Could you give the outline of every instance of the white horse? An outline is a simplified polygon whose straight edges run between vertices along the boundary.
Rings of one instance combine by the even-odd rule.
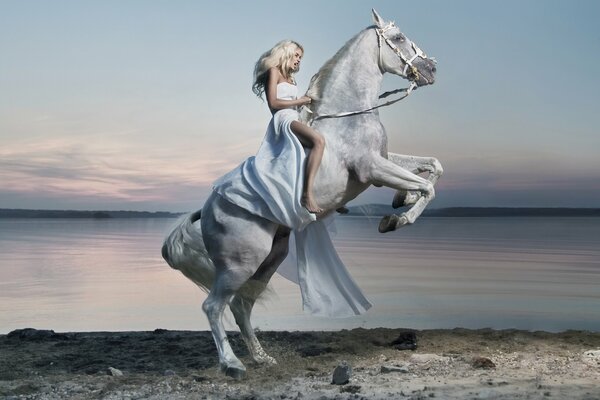
[[[398,191],[393,206],[413,205],[406,213],[384,217],[379,228],[382,233],[413,222],[434,197],[433,186],[443,170],[436,158],[410,156],[388,153],[386,133],[375,108],[384,72],[389,72],[410,80],[413,88],[434,83],[435,64],[391,22],[384,21],[373,9],[374,25],[360,32],[329,60],[312,79],[307,94],[314,99],[310,122],[326,138],[326,149],[316,178],[314,190],[317,203],[329,213],[342,207],[371,185],[392,187]],[[257,363],[276,363],[274,359],[264,352],[249,321],[253,305],[287,254],[290,229],[250,213],[213,193],[201,210],[184,217],[164,242],[162,253],[168,263],[209,293],[203,304],[218,351],[221,369],[228,375],[237,378],[244,377],[246,369],[232,351],[222,321],[224,309],[229,305],[251,356]],[[416,175],[428,171],[427,179]]]

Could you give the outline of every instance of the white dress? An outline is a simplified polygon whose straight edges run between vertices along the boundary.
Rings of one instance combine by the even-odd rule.
[[[306,157],[303,147],[291,130],[291,122],[300,118],[296,109],[283,109],[276,112],[270,122],[265,136],[256,156],[249,158],[233,170],[216,181],[212,189],[224,198],[256,215],[293,229],[296,243],[296,268],[292,270],[283,267],[278,270],[285,277],[299,284],[303,300],[303,308],[314,315],[337,317],[343,317],[361,314],[371,306],[351,277],[336,252],[324,222],[316,220],[316,216],[301,205],[304,177],[304,165]],[[277,97],[284,100],[297,99],[297,88],[294,84],[284,83],[277,84]],[[294,257],[293,252],[287,259]]]

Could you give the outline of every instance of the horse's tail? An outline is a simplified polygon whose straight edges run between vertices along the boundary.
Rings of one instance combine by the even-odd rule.
[[[188,214],[180,218],[171,232],[165,239],[162,248],[162,255],[166,262],[174,269],[178,270],[200,287],[204,291],[208,292],[212,286],[215,275],[215,267],[205,248],[200,225],[193,223],[201,219],[201,209],[193,213]]]

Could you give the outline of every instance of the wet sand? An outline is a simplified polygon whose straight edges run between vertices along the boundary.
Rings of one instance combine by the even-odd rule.
[[[515,330],[468,330],[464,329],[412,331],[380,328],[346,330],[331,332],[257,332],[266,351],[278,360],[277,366],[256,365],[252,362],[238,333],[231,332],[230,337],[233,348],[247,368],[247,376],[241,381],[226,377],[219,371],[216,351],[210,332],[170,331],[160,329],[150,332],[55,333],[51,331],[19,330],[0,336],[0,398],[13,399],[318,399],[600,399],[600,333],[569,331],[561,333],[531,332]],[[333,370],[344,361],[352,368],[349,382],[340,385],[332,384]],[[410,341],[416,337],[416,350]]]

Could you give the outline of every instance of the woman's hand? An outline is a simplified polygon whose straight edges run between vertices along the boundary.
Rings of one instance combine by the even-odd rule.
[[[299,99],[301,102],[300,106],[301,105],[306,105],[311,103],[312,101],[313,100],[309,97],[307,96],[303,96]]]

